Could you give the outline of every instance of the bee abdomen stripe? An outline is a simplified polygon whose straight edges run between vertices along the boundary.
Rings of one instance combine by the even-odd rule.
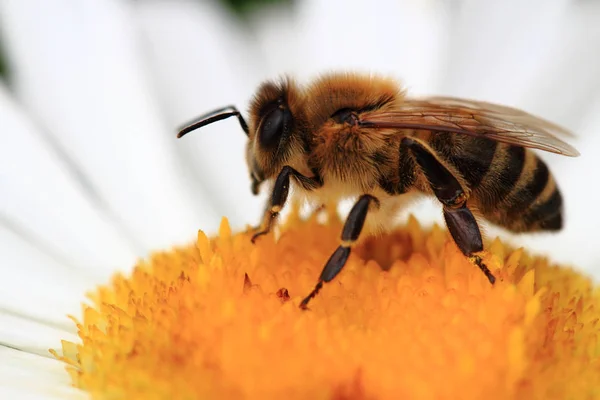
[[[539,204],[532,207],[525,215],[525,219],[534,223],[540,221],[542,222],[553,217],[558,214],[562,213],[562,197],[560,191],[556,187],[551,195],[543,202]]]
[[[507,211],[507,215],[522,215],[538,197],[541,194],[548,183],[550,175],[546,164],[541,160],[536,157],[536,162],[537,166],[528,183],[513,194],[514,201]]]
[[[450,133],[437,133],[432,135],[429,144],[433,150],[435,150],[438,156],[455,167],[471,190],[475,190],[480,184],[490,169],[499,142],[485,138],[467,138],[470,140],[464,140],[464,137],[456,137],[456,134]]]
[[[539,224],[539,227],[544,230],[553,231],[557,231],[562,229],[563,225],[563,217],[562,212],[559,213],[547,219],[542,220]]]
[[[493,161],[496,150],[498,146],[498,142],[482,138],[472,141],[471,145],[477,147],[477,158],[470,156],[465,158],[461,157],[455,157],[453,163],[467,182],[471,190],[475,190],[480,184],[490,169]]]
[[[496,204],[498,204],[504,200],[516,185],[519,180],[525,164],[526,155],[526,151],[523,147],[511,146],[506,149],[506,157],[504,161],[505,167],[498,176],[498,181],[496,187],[494,188],[496,193]]]

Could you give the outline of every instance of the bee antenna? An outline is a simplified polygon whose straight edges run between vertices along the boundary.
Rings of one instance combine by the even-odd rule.
[[[248,125],[238,109],[235,106],[231,105],[213,111],[203,115],[184,125],[178,130],[177,139],[192,131],[215,122],[234,116],[238,118],[240,125],[248,137],[249,133]]]

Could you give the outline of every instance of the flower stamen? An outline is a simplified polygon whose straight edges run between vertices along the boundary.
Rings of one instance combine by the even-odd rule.
[[[93,306],[84,306],[83,319],[77,323],[81,343],[62,342],[62,354],[51,352],[66,363],[74,385],[89,392],[95,398],[169,398],[206,399],[227,398],[246,399],[283,398],[339,399],[390,398],[533,399],[600,398],[600,293],[589,279],[571,269],[550,265],[546,259],[527,255],[522,249],[512,250],[496,240],[487,246],[486,263],[498,279],[494,287],[455,246],[447,232],[437,227],[425,231],[412,217],[406,225],[389,234],[357,244],[344,270],[311,301],[310,313],[298,308],[304,293],[308,292],[337,243],[342,224],[337,218],[321,224],[315,215],[305,221],[293,215],[283,226],[278,242],[268,236],[251,245],[251,233],[233,233],[224,218],[218,236],[210,239],[201,231],[195,244],[155,254],[137,264],[129,277],[119,275],[92,295]]]

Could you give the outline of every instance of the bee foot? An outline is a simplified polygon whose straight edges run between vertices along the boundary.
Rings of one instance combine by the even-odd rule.
[[[252,237],[251,240],[251,241],[254,245],[256,240],[256,239],[261,236],[266,234],[270,231],[267,230],[266,230],[255,233]]]

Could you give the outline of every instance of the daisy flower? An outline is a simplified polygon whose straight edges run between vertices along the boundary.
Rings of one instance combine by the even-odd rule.
[[[592,282],[600,276],[600,255],[593,231],[600,223],[596,199],[600,121],[600,32],[598,3],[586,1],[383,1],[366,3],[317,0],[261,6],[241,16],[216,1],[37,1],[0,3],[0,46],[7,72],[0,84],[0,252],[3,258],[0,291],[0,398],[27,398],[165,398],[172,395],[182,398],[431,398],[450,397],[589,398],[600,393],[590,382],[599,382],[598,293]],[[576,160],[541,153],[551,166],[566,198],[566,227],[560,234],[514,237],[487,227],[492,265],[502,279],[494,290],[461,258],[441,228],[439,207],[431,200],[407,211],[397,232],[360,247],[334,285],[328,285],[309,314],[297,309],[298,300],[313,283],[339,234],[341,221],[332,214],[325,224],[290,213],[277,242],[270,236],[251,247],[244,227],[259,221],[266,194],[253,198],[243,156],[245,139],[233,120],[209,126],[186,141],[176,141],[173,128],[199,114],[229,103],[244,109],[259,82],[286,73],[305,81],[322,72],[339,69],[377,72],[401,78],[411,94],[438,94],[480,99],[516,106],[570,128],[579,135],[573,143],[583,154]]]

